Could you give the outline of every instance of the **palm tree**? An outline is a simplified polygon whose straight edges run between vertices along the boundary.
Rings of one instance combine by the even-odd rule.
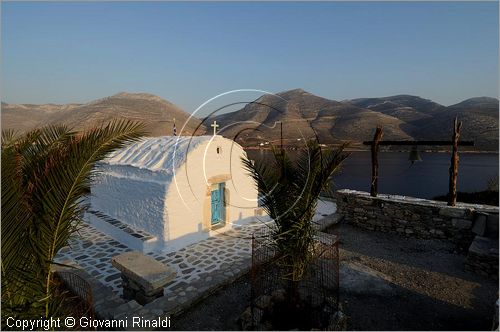
[[[268,163],[262,160],[251,161],[243,158],[244,165],[256,182],[262,201],[263,208],[274,221],[274,227],[271,234],[276,251],[277,262],[280,269],[281,278],[286,281],[286,290],[289,303],[292,307],[299,301],[298,287],[300,282],[305,276],[313,258],[313,248],[315,231],[312,220],[314,215],[319,197],[322,192],[330,192],[331,177],[338,169],[349,154],[344,152],[345,144],[336,150],[328,151],[323,151],[317,142],[312,140],[307,143],[307,148],[300,152],[297,160],[294,163],[283,149],[273,149],[274,163]]]
[[[55,314],[60,299],[54,297],[53,276],[51,266],[57,253],[77,231],[84,212],[87,208],[85,197],[89,194],[91,181],[99,172],[98,163],[110,153],[141,137],[145,133],[143,124],[121,120],[77,134],[63,125],[49,126],[31,131],[18,137],[11,131],[2,132],[1,168],[2,176],[1,210],[2,254],[1,270],[2,276],[2,308],[8,316],[49,317]]]

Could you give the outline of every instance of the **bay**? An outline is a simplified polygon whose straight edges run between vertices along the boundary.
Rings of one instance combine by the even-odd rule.
[[[450,153],[432,152],[419,152],[423,160],[412,165],[408,159],[408,152],[379,152],[379,193],[390,194],[396,194],[429,199],[439,195],[445,195],[448,191],[449,168],[451,157]],[[495,153],[460,153],[458,181],[457,183],[458,191],[470,192],[486,190],[489,179],[497,178],[499,173],[499,155]],[[357,151],[352,153],[344,163],[341,170],[333,177],[333,189],[349,189],[369,191],[371,178],[371,159],[369,151]],[[271,154],[269,150],[248,150],[247,153],[250,159],[262,158],[269,160]],[[296,152],[290,151],[291,155]]]

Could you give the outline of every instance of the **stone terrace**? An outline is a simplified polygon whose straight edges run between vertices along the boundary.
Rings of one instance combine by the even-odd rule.
[[[213,278],[217,271],[227,275],[237,272],[234,268],[229,271],[222,271],[240,261],[249,260],[251,253],[251,234],[257,227],[263,227],[255,223],[246,227],[239,227],[219,235],[189,246],[178,251],[166,254],[153,252],[148,254],[157,260],[175,269],[177,273],[175,280],[165,288],[165,293],[172,297],[172,291],[178,289],[182,285],[187,285],[194,281],[201,279],[208,281]],[[115,293],[121,295],[121,285],[120,272],[111,265],[111,258],[121,253],[131,251],[128,247],[116,241],[107,235],[100,232],[88,224],[83,224],[78,236],[72,240],[69,247],[62,248],[57,258],[57,262],[74,262],[103,284],[112,288]]]
[[[230,230],[189,246],[175,252],[168,253],[154,252],[148,254],[158,261],[167,265],[177,272],[176,278],[164,288],[166,295],[144,306],[143,308],[160,309],[165,313],[173,313],[181,310],[192,302],[207,295],[210,291],[230,282],[248,271],[251,264],[251,235],[261,227],[266,227],[263,223],[256,221],[244,226],[238,226]],[[71,240],[69,246],[62,249],[55,260],[60,263],[76,266],[80,268],[103,285],[111,288],[114,294],[118,296],[122,296],[121,281],[121,273],[111,265],[111,258],[124,252],[133,250],[97,230],[93,227],[84,223],[78,235]],[[335,213],[336,209],[335,204],[330,202],[321,202],[318,206],[314,220],[319,221],[323,219],[319,224],[321,228],[327,227],[335,219],[322,217]],[[127,308],[129,312],[142,307],[132,301]]]

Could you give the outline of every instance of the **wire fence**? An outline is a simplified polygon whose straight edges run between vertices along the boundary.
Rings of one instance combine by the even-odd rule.
[[[274,236],[274,229],[262,228],[254,233],[252,237],[251,299],[252,329],[257,330],[275,329],[284,330],[297,328],[301,330],[314,328],[321,329],[326,327],[332,314],[339,310],[339,262],[338,239],[335,235],[319,232],[315,234],[313,244],[310,249],[312,254],[312,261],[306,268],[304,277],[297,281],[294,287],[296,289],[294,301],[290,301],[290,288],[291,282],[286,276],[290,269],[283,261],[284,254],[279,252]],[[293,302],[294,308],[288,307]]]
[[[72,305],[71,312],[74,316],[81,317],[94,317],[92,289],[90,284],[83,278],[77,274],[72,272],[66,271],[57,271],[56,275],[65,285],[69,290],[71,294],[69,295],[74,297],[76,301],[73,301]]]

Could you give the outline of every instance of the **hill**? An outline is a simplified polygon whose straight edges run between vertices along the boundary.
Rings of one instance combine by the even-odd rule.
[[[302,145],[304,138],[312,138],[316,135],[321,143],[329,144],[350,141],[354,147],[359,146],[362,141],[372,139],[375,127],[379,125],[384,127],[384,139],[405,140],[419,139],[434,140],[450,140],[453,119],[457,116],[463,123],[462,140],[475,140],[475,150],[498,151],[498,114],[499,104],[497,99],[486,97],[471,98],[447,107],[417,96],[405,95],[337,101],[317,96],[301,89],[295,89],[271,95],[264,95],[237,111],[200,120],[192,117],[187,124],[183,135],[191,135],[196,129],[196,134],[204,134],[214,119],[221,125],[219,133],[226,137],[233,139],[245,146],[255,146],[267,141],[277,145],[280,140],[280,121],[282,121],[284,145]],[[84,104],[2,104],[1,116],[3,129],[13,128],[23,131],[42,126],[46,124],[65,123],[78,130],[91,127],[108,121],[113,118],[123,118],[145,121],[151,136],[171,134],[173,126],[171,122],[175,117],[178,131],[190,116],[177,106],[157,96],[145,93],[120,93]]]
[[[393,116],[407,123],[406,131],[416,139],[430,139],[449,140],[452,132],[454,118],[458,117],[463,124],[461,139],[466,140],[474,140],[477,148],[485,150],[498,150],[498,119],[499,103],[497,99],[488,97],[478,97],[465,100],[457,104],[446,107],[426,99],[415,96],[401,95],[381,98],[368,98],[349,100],[353,104]]]
[[[347,101],[357,106],[365,108],[395,117],[405,122],[410,124],[418,120],[429,119],[446,108],[446,107],[430,100],[421,98],[421,97],[409,95],[397,95],[395,96],[377,98],[366,98],[354,99]]]
[[[458,117],[463,124],[461,139],[466,140],[474,140],[477,148],[484,150],[494,150],[498,151],[499,141],[499,102],[496,98],[482,97],[478,97],[465,100],[457,104],[447,107],[445,111],[441,112],[433,117],[432,121],[419,121],[416,125],[421,128],[420,133],[416,135],[417,138],[432,137],[439,139],[449,138],[453,127],[453,118]]]
[[[137,120],[145,122],[150,135],[155,136],[172,134],[173,125],[171,121],[175,118],[178,132],[180,132],[182,126],[188,119],[190,115],[182,110],[177,106],[157,96],[145,93],[129,93],[123,92],[112,96],[100,99],[84,104],[67,104],[63,105],[51,104],[38,105],[26,104],[8,104],[2,103],[2,129],[13,129],[24,131],[49,124],[63,123],[72,127],[76,130],[86,129],[109,121],[114,118]],[[200,123],[199,119],[191,118],[184,129],[183,135],[191,135]],[[202,125],[197,132],[204,133],[205,129]]]
[[[283,121],[283,130],[284,144],[301,144],[296,138],[305,137],[314,137],[314,131],[322,143],[336,143],[347,140],[353,142],[355,146],[365,140],[371,140],[376,126],[384,126],[384,139],[399,140],[423,139],[430,140],[450,140],[453,120],[456,115],[464,123],[462,139],[475,141],[477,150],[485,150],[498,151],[498,99],[485,97],[468,99],[458,104],[447,107],[421,97],[409,95],[400,95],[376,98],[363,98],[339,101],[331,100],[314,95],[301,89],[296,89],[272,95],[264,95],[238,111],[217,116],[207,121],[217,120],[223,127],[231,125],[221,133],[246,145],[255,145],[267,140],[278,144],[280,132],[277,121]]]
[[[387,137],[394,139],[408,139],[412,138],[402,129],[405,123],[395,117],[357,106],[348,102],[340,102],[323,98],[312,94],[301,89],[296,89],[272,95],[264,95],[238,111],[221,115],[208,119],[208,123],[215,120],[221,124],[221,128],[232,125],[220,133],[225,136],[247,145],[256,144],[266,140],[278,143],[280,138],[280,130],[278,121],[283,121],[283,132],[284,144],[297,144],[297,140],[303,138],[312,138],[316,133],[322,143],[334,143],[346,140],[357,141],[368,139],[373,132],[374,126],[383,124]]]

